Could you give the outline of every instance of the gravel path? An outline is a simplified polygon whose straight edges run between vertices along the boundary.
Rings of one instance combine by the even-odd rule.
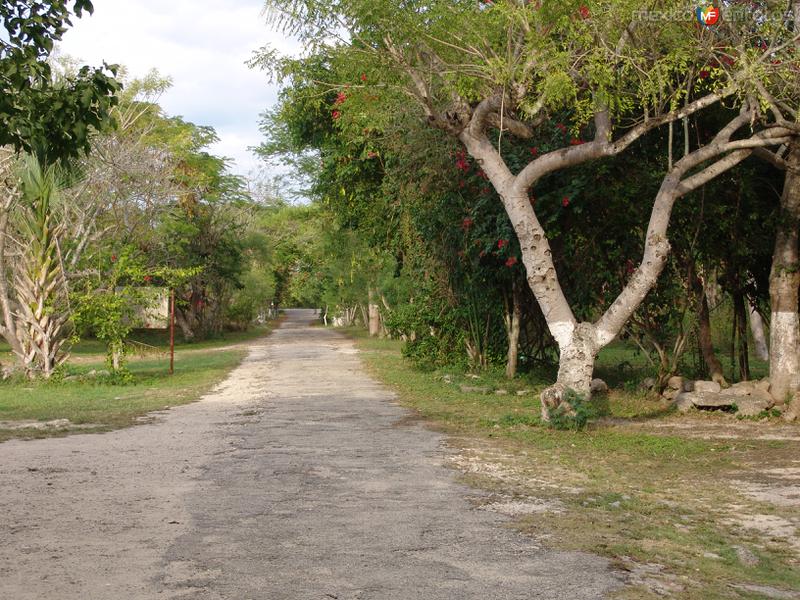
[[[248,358],[219,389],[199,402],[162,413],[156,423],[107,434],[0,444],[0,599],[127,599],[174,598],[244,600],[411,599],[597,599],[621,584],[604,561],[591,555],[549,551],[504,525],[504,516],[473,508],[468,499],[480,494],[455,482],[455,473],[443,466],[447,451],[443,436],[408,422],[408,412],[392,403],[392,395],[365,374],[351,342],[333,331],[308,326],[312,312],[297,310],[267,340],[253,346]]]

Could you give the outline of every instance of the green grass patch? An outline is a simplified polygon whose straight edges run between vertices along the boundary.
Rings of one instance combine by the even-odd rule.
[[[16,438],[33,438],[67,434],[79,431],[105,431],[135,424],[138,418],[150,412],[195,401],[227,376],[229,372],[241,362],[247,351],[242,343],[266,335],[270,329],[262,327],[246,333],[227,335],[219,339],[183,345],[176,351],[174,376],[168,374],[168,358],[166,354],[132,359],[126,365],[132,375],[132,382],[118,386],[112,378],[88,379],[82,376],[92,370],[105,370],[104,349],[99,343],[94,354],[87,350],[94,347],[90,341],[83,344],[82,360],[68,365],[66,371],[68,376],[78,376],[76,380],[34,381],[15,379],[0,383],[0,421],[50,421],[67,418],[73,426],[64,429],[48,430],[0,428],[0,441]],[[163,351],[166,340],[152,336],[151,341],[158,343]]]

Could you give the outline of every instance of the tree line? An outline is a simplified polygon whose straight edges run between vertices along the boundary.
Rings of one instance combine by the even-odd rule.
[[[31,377],[52,377],[69,356],[71,347],[81,338],[94,337],[107,343],[110,367],[124,374],[124,356],[132,331],[143,324],[142,315],[170,289],[175,289],[177,325],[188,341],[216,335],[228,328],[244,328],[266,316],[280,279],[280,213],[285,209],[268,180],[249,180],[230,174],[226,160],[208,151],[217,138],[214,130],[165,113],[157,101],[171,83],[156,72],[137,80],[126,76],[123,68],[107,64],[97,69],[54,57],[53,51],[74,20],[93,11],[89,0],[42,2],[1,1],[0,14],[6,35],[0,37],[0,314],[0,332],[13,354],[13,364],[4,366],[5,372],[17,370]]]
[[[303,1],[269,0],[267,10],[274,25],[297,36],[309,51],[300,58],[281,57],[266,47],[252,61],[284,85],[280,105],[264,117],[266,140],[259,150],[267,160],[286,160],[295,168],[328,224],[321,242],[319,301],[342,323],[361,317],[376,335],[383,332],[407,339],[406,354],[424,364],[462,360],[474,368],[502,361],[511,377],[520,365],[557,363],[556,382],[541,395],[545,409],[560,406],[569,392],[588,397],[598,351],[621,338],[639,347],[652,363],[661,387],[678,370],[687,351],[697,349],[699,373],[722,383],[750,377],[748,341],[765,344],[764,323],[768,324],[771,393],[778,403],[790,401],[800,387],[800,331],[798,324],[800,189],[797,181],[800,2],[720,2],[722,19],[712,26],[702,22],[680,2],[662,2],[654,19],[636,2],[461,1],[400,3],[380,0]],[[710,315],[720,304],[728,307],[732,364],[726,375],[714,343]],[[687,19],[663,19],[684,12]]]

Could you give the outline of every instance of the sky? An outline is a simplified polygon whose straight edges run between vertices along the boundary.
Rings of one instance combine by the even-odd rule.
[[[245,176],[259,167],[259,160],[247,149],[263,141],[258,126],[260,113],[276,103],[277,87],[270,84],[266,73],[249,69],[245,63],[257,49],[267,44],[285,54],[296,54],[299,48],[296,43],[271,29],[262,15],[263,0],[93,0],[95,14],[72,20],[75,26],[64,35],[60,51],[81,60],[85,64],[98,66],[104,61],[124,65],[132,77],[144,75],[154,68],[172,79],[172,88],[162,96],[160,103],[169,116],[180,116],[199,125],[209,125],[215,128],[221,141],[210,149],[215,154],[233,159],[232,172]]]

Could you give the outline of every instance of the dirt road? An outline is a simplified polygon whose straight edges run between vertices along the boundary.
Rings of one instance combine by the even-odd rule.
[[[392,403],[392,394],[365,375],[351,342],[333,331],[309,326],[311,311],[289,311],[288,319],[269,338],[254,345],[247,359],[220,388],[200,402],[161,413],[154,423],[106,434],[0,444],[0,597],[4,600],[45,599],[154,599],[171,598],[251,600],[402,599],[597,599],[620,583],[600,558],[582,554],[550,551],[505,526],[503,516],[475,509],[469,499],[480,494],[455,482],[456,473],[444,466],[447,450],[442,436],[408,420],[408,412]]]

